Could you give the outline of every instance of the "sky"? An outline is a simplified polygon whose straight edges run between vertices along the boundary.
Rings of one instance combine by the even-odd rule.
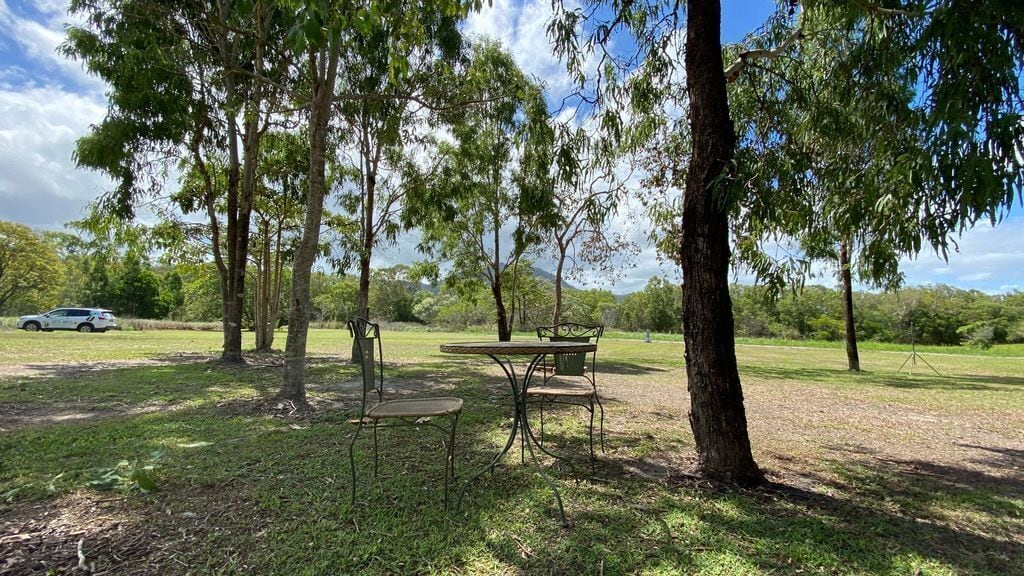
[[[57,52],[68,23],[67,2],[59,0],[0,0],[0,220],[16,221],[37,229],[60,230],[66,222],[83,217],[85,206],[111,187],[110,181],[96,172],[76,169],[72,157],[75,141],[103,118],[107,106],[103,82],[85,73],[80,63],[67,60]],[[995,227],[983,223],[966,232],[957,240],[958,250],[950,253],[948,263],[929,250],[901,264],[908,285],[946,284],[993,293],[1024,290],[1024,215],[1019,207]],[[551,10],[550,0],[493,0],[489,6],[470,16],[466,26],[468,33],[496,38],[510,50],[522,68],[545,83],[553,102],[570,86],[562,65],[551,53],[544,29]],[[644,247],[632,268],[625,269],[612,286],[602,279],[576,283],[585,287],[603,287],[622,294],[643,288],[650,276],[659,275],[679,279],[673,267],[659,263],[654,248],[646,245],[644,221],[624,212],[616,223]],[[723,0],[723,42],[733,42],[759,27],[774,7],[773,0]],[[380,252],[380,265],[402,262],[412,252],[407,245],[416,239],[408,236],[400,247]],[[737,270],[733,280],[748,283],[753,279]],[[828,285],[835,283],[829,275],[815,281]],[[537,265],[546,268],[542,257]]]

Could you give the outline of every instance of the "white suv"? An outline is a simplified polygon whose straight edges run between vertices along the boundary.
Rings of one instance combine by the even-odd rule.
[[[110,310],[91,308],[58,308],[44,314],[36,315],[21,316],[18,321],[16,327],[29,331],[76,330],[80,332],[104,332],[111,329],[117,329],[116,319]]]

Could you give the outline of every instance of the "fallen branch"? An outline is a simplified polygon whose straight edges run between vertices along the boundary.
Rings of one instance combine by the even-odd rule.
[[[87,564],[87,560],[83,550],[84,543],[84,539],[79,539],[77,546],[77,550],[78,562],[77,569],[80,569],[89,572],[93,571],[94,566]]]

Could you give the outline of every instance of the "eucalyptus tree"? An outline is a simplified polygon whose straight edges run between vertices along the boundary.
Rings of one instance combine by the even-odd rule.
[[[746,241],[738,244],[741,258],[758,263],[757,272],[774,285],[787,273],[805,274],[812,257],[836,262],[844,294],[849,369],[859,369],[852,305],[852,275],[878,287],[894,288],[900,284],[899,257],[917,255],[926,243],[945,256],[951,237],[983,218],[996,222],[1020,194],[1024,107],[1019,80],[1024,62],[1024,50],[1019,34],[1024,18],[1006,2],[982,2],[970,8],[959,2],[905,2],[884,6],[866,3],[843,6],[815,3],[776,14],[760,37],[751,37],[736,59],[734,70],[754,61],[732,86],[731,98],[744,135],[739,162],[747,190],[735,228]],[[798,240],[801,250],[797,263],[772,261],[760,247],[764,240],[782,235]]]
[[[298,73],[303,90],[293,96],[305,110],[309,143],[309,175],[302,236],[296,248],[293,268],[283,382],[278,397],[306,406],[305,382],[306,348],[310,315],[310,282],[312,266],[319,252],[320,231],[328,185],[326,170],[331,132],[336,128],[331,122],[336,103],[361,99],[372,100],[411,97],[405,94],[390,94],[364,90],[364,86],[347,82],[352,78],[344,72],[350,62],[345,59],[351,52],[354,66],[361,65],[357,48],[364,39],[382,29],[380,50],[387,54],[386,68],[391,76],[402,78],[409,73],[411,62],[430,54],[445,55],[461,41],[456,24],[476,2],[466,3],[456,0],[434,0],[418,4],[389,1],[343,2],[335,3],[303,2],[294,14],[289,46],[299,57]]]
[[[692,0],[686,4],[684,52],[688,155],[664,159],[683,189],[678,251],[684,277],[684,334],[691,405],[690,418],[703,474],[744,483],[757,483],[763,478],[751,455],[740,382],[736,366],[728,281],[731,222],[771,223],[788,219],[778,186],[746,186],[751,178],[774,178],[774,171],[750,176],[743,155],[736,157],[737,143],[751,134],[735,131],[726,85],[772,64],[782,67],[802,57],[799,51],[813,30],[808,26],[817,16],[842,30],[857,31],[849,56],[856,78],[877,78],[896,70],[909,75],[915,90],[912,111],[922,118],[912,142],[886,140],[884,130],[873,141],[872,163],[885,159],[890,176],[910,184],[886,189],[871,202],[856,203],[871,210],[863,220],[867,230],[898,241],[897,251],[907,248],[916,252],[925,241],[944,254],[951,237],[982,218],[997,220],[1021,194],[1024,137],[1020,75],[1024,47],[1019,31],[1024,28],[1024,12],[1008,1],[910,0],[906,2],[785,2],[762,38],[747,49],[730,52],[730,65],[725,69],[720,42],[721,7],[718,0]],[[643,113],[646,106],[665,113],[656,103],[681,86],[671,78],[680,60],[677,50],[682,21],[676,3],[614,3],[609,11],[592,10],[597,3],[559,11],[550,29],[561,52],[569,54],[573,71],[583,71],[584,56],[595,52],[602,61],[596,68],[606,89],[598,95],[612,94],[607,81],[628,77],[634,112]],[[644,60],[638,69],[618,68],[608,43],[618,33],[630,33],[639,51],[630,60]],[[740,253],[760,239],[742,226],[735,239]],[[779,95],[769,87],[756,95],[772,103]],[[581,45],[576,38],[582,23],[588,37]],[[893,59],[879,69],[871,64]],[[773,192],[759,198],[759,189]],[[778,107],[780,113],[799,111]],[[835,195],[828,187],[816,190]]]
[[[627,183],[632,174],[618,174],[615,165],[604,165],[591,158],[582,160],[582,166],[570,172],[568,177],[558,175],[554,193],[555,209],[558,221],[550,231],[555,257],[554,300],[551,321],[557,324],[563,320],[563,285],[566,277],[579,279],[589,269],[613,279],[621,274],[630,256],[635,256],[640,248],[624,234],[611,229],[609,225],[627,188]]]
[[[425,45],[423,50],[409,55],[406,74],[394,74],[391,69],[392,57],[388,50],[392,28],[384,24],[354,37],[341,71],[341,83],[363,94],[374,94],[373,98],[342,98],[337,105],[341,121],[348,131],[343,143],[354,149],[358,165],[358,186],[350,191],[342,190],[339,204],[356,219],[357,225],[349,228],[357,234],[342,234],[346,252],[357,257],[359,295],[357,315],[368,318],[372,258],[374,249],[382,242],[393,243],[401,229],[400,214],[404,197],[415,184],[406,178],[412,150],[423,140],[427,108],[437,87],[432,85],[442,74],[437,73],[450,65],[449,58],[439,58]],[[453,30],[438,28],[436,41],[445,44],[444,52],[450,56],[460,53],[461,41]]]
[[[684,14],[677,2],[613,3],[610,10],[599,9],[599,1],[559,10],[549,28],[559,53],[567,55],[570,69],[580,79],[582,88],[595,87],[592,98],[606,111],[602,123],[617,129],[630,119],[640,130],[631,134],[627,124],[625,141],[641,147],[647,142],[641,136],[663,121],[685,127],[689,147],[686,155],[676,155],[677,146],[661,147],[664,167],[683,188],[681,218],[671,253],[681,266],[684,280],[683,319],[687,381],[691,404],[689,417],[696,444],[700,471],[708,476],[745,484],[758,484],[764,478],[751,453],[741,385],[736,362],[732,312],[729,294],[729,215],[737,193],[733,173],[736,136],[729,113],[720,36],[720,3],[716,0],[690,0]],[[626,33],[636,51],[621,57],[611,47],[612,39]],[[586,69],[597,70],[595,82],[583,75]],[[686,106],[687,121],[679,120],[678,108]],[[589,68],[585,59],[592,56],[599,61]],[[587,35],[581,43],[577,37],[581,30]],[[686,74],[678,73],[682,63]]]
[[[63,270],[65,280],[61,286],[57,301],[68,305],[82,304],[87,305],[98,305],[91,301],[91,297],[87,291],[87,281],[94,264],[86,242],[77,235],[69,232],[53,231],[43,232],[43,237],[56,251],[57,257]]]
[[[551,173],[554,134],[541,88],[520,70],[511,56],[494,43],[485,41],[475,46],[469,63],[459,78],[459,96],[477,102],[448,116],[452,139],[439,141],[437,146],[439,159],[427,192],[418,196],[406,211],[405,217],[421,226],[423,246],[452,264],[445,283],[470,291],[484,282],[492,293],[499,341],[510,341],[512,316],[507,309],[502,277],[511,275],[514,287],[522,256],[541,242],[545,232],[556,220]]]
[[[860,371],[854,318],[852,282],[854,276],[875,287],[895,288],[902,280],[898,265],[901,254],[915,254],[920,247],[906,240],[915,236],[912,219],[895,222],[873,219],[877,199],[915,184],[893,172],[893,159],[923,145],[923,114],[914,109],[916,77],[905,58],[894,57],[886,47],[871,47],[882,40],[872,37],[872,26],[844,26],[842,13],[818,10],[797,15],[779,14],[770,21],[764,36],[748,39],[755,44],[791,37],[793,22],[798,23],[802,39],[788,48],[790,60],[766,59],[731,84],[730,99],[742,134],[737,161],[745,190],[734,225],[739,259],[748,263],[769,288],[766,295],[777,298],[784,284],[801,285],[816,260],[834,265],[843,293],[846,343],[849,370]],[[797,247],[780,258],[770,256],[764,247],[778,242],[794,243]]]
[[[293,245],[301,226],[300,218],[305,200],[309,156],[304,135],[300,132],[271,132],[266,135],[260,163],[259,184],[253,206],[254,228],[251,236],[253,247],[250,257],[254,270],[254,307],[253,311],[256,351],[268,351],[272,349],[284,288],[284,281],[293,251]]]
[[[224,337],[223,361],[242,362],[241,337],[245,274],[249,245],[249,224],[257,180],[259,151],[263,135],[271,124],[280,95],[277,81],[287,68],[288,53],[281,50],[285,31],[281,12],[272,2],[157,2],[149,0],[72,1],[70,11],[83,17],[83,25],[70,27],[62,51],[69,57],[82,60],[89,71],[108,83],[110,104],[106,118],[76,145],[75,158],[78,165],[105,171],[117,184],[97,206],[126,220],[134,217],[135,208],[159,195],[167,169],[179,162],[202,177],[198,196],[177,195],[182,212],[204,212],[209,221],[210,246],[220,275]],[[218,186],[214,166],[223,166],[227,173],[225,187]]]

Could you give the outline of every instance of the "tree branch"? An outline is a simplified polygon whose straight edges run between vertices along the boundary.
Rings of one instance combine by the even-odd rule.
[[[874,3],[863,0],[851,0],[851,3],[857,6],[866,12],[886,16],[923,16],[922,12],[893,8],[887,8]]]
[[[771,49],[758,49],[741,52],[738,57],[724,72],[727,83],[732,83],[736,81],[747,67],[754,61],[764,59],[772,59],[781,55],[794,44],[804,38],[803,27],[801,24],[784,40],[778,45]]]

